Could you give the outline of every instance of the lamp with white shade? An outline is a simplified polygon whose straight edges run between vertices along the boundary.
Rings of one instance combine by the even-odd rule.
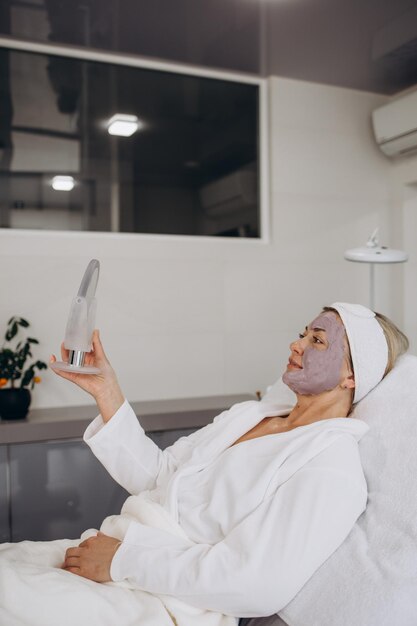
[[[369,300],[369,307],[374,310],[375,303],[375,277],[374,268],[375,264],[383,264],[402,263],[407,261],[408,257],[407,253],[401,250],[388,248],[388,247],[379,245],[378,234],[378,228],[376,228],[369,238],[365,246],[351,249],[345,251],[344,256],[346,260],[355,262],[368,263],[370,267]]]

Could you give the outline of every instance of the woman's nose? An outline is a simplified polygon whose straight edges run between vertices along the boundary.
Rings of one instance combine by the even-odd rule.
[[[290,344],[290,350],[300,355],[302,355],[304,351],[303,339],[298,339],[296,340]]]

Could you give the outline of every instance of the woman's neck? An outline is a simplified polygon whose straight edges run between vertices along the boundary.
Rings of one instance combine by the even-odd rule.
[[[291,427],[306,425],[321,420],[339,417],[346,417],[350,411],[351,407],[351,398],[350,393],[339,392],[339,390],[334,390],[313,396],[301,395],[297,395],[297,403],[288,416],[287,421]]]

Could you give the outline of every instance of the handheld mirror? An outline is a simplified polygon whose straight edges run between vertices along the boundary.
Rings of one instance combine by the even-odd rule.
[[[99,368],[91,366],[84,365],[85,355],[92,350],[92,334],[94,329],[96,308],[96,302],[95,294],[99,276],[100,264],[98,260],[92,259],[89,263],[83,277],[77,294],[72,301],[66,328],[64,342],[64,346],[69,352],[69,357],[68,362],[58,361],[50,365],[53,369],[57,369],[63,371],[87,374],[95,374],[100,372]]]

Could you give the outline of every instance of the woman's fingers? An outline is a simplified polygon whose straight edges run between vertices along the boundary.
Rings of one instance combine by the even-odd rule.
[[[67,557],[64,563],[64,568],[73,567],[80,567],[79,557]]]
[[[85,355],[85,364],[88,365],[95,365],[96,360],[95,355],[95,353],[94,348],[93,350]],[[65,348],[65,345],[63,341],[61,344],[61,360],[64,362],[68,362],[69,358],[69,350]]]
[[[95,365],[96,361],[94,349],[91,350],[91,351],[85,354],[85,365]]]
[[[93,349],[96,357],[98,361],[108,361],[101,342],[98,329],[95,329],[92,337]]]
[[[53,354],[51,354],[49,361],[49,362],[51,365],[52,366],[57,360],[55,355]],[[55,374],[62,375],[63,372],[62,372],[59,370],[52,367],[51,368]]]
[[[78,557],[80,556],[82,552],[80,549],[81,543],[80,546],[76,547],[68,548],[65,553],[65,558],[66,560],[71,557]]]
[[[61,344],[61,355],[62,361],[67,362],[68,362],[69,354],[69,350],[66,349],[63,341]]]
[[[80,568],[78,567],[64,567],[63,569],[66,571],[76,575],[81,576],[80,572]]]
[[[53,371],[57,374],[65,378],[67,378],[69,377],[64,374],[68,374],[67,373],[60,370],[58,370],[52,367]],[[49,363],[52,365],[55,363],[56,363],[57,359],[55,355],[53,354],[50,355]],[[62,343],[61,350],[61,355],[62,353],[62,348],[63,344]],[[71,374],[68,375],[71,376]]]
[[[85,355],[85,363],[88,365],[92,365],[97,364],[101,361],[108,361],[99,337],[99,331],[95,329],[92,336],[92,350]],[[69,350],[65,348],[64,342],[62,342],[61,347],[61,357],[64,362],[68,362],[69,356]]]
[[[57,360],[55,355],[53,354],[51,354],[49,361],[49,362],[52,366]],[[67,373],[52,367],[53,370],[56,374],[63,375]],[[64,377],[66,377],[65,375]]]

